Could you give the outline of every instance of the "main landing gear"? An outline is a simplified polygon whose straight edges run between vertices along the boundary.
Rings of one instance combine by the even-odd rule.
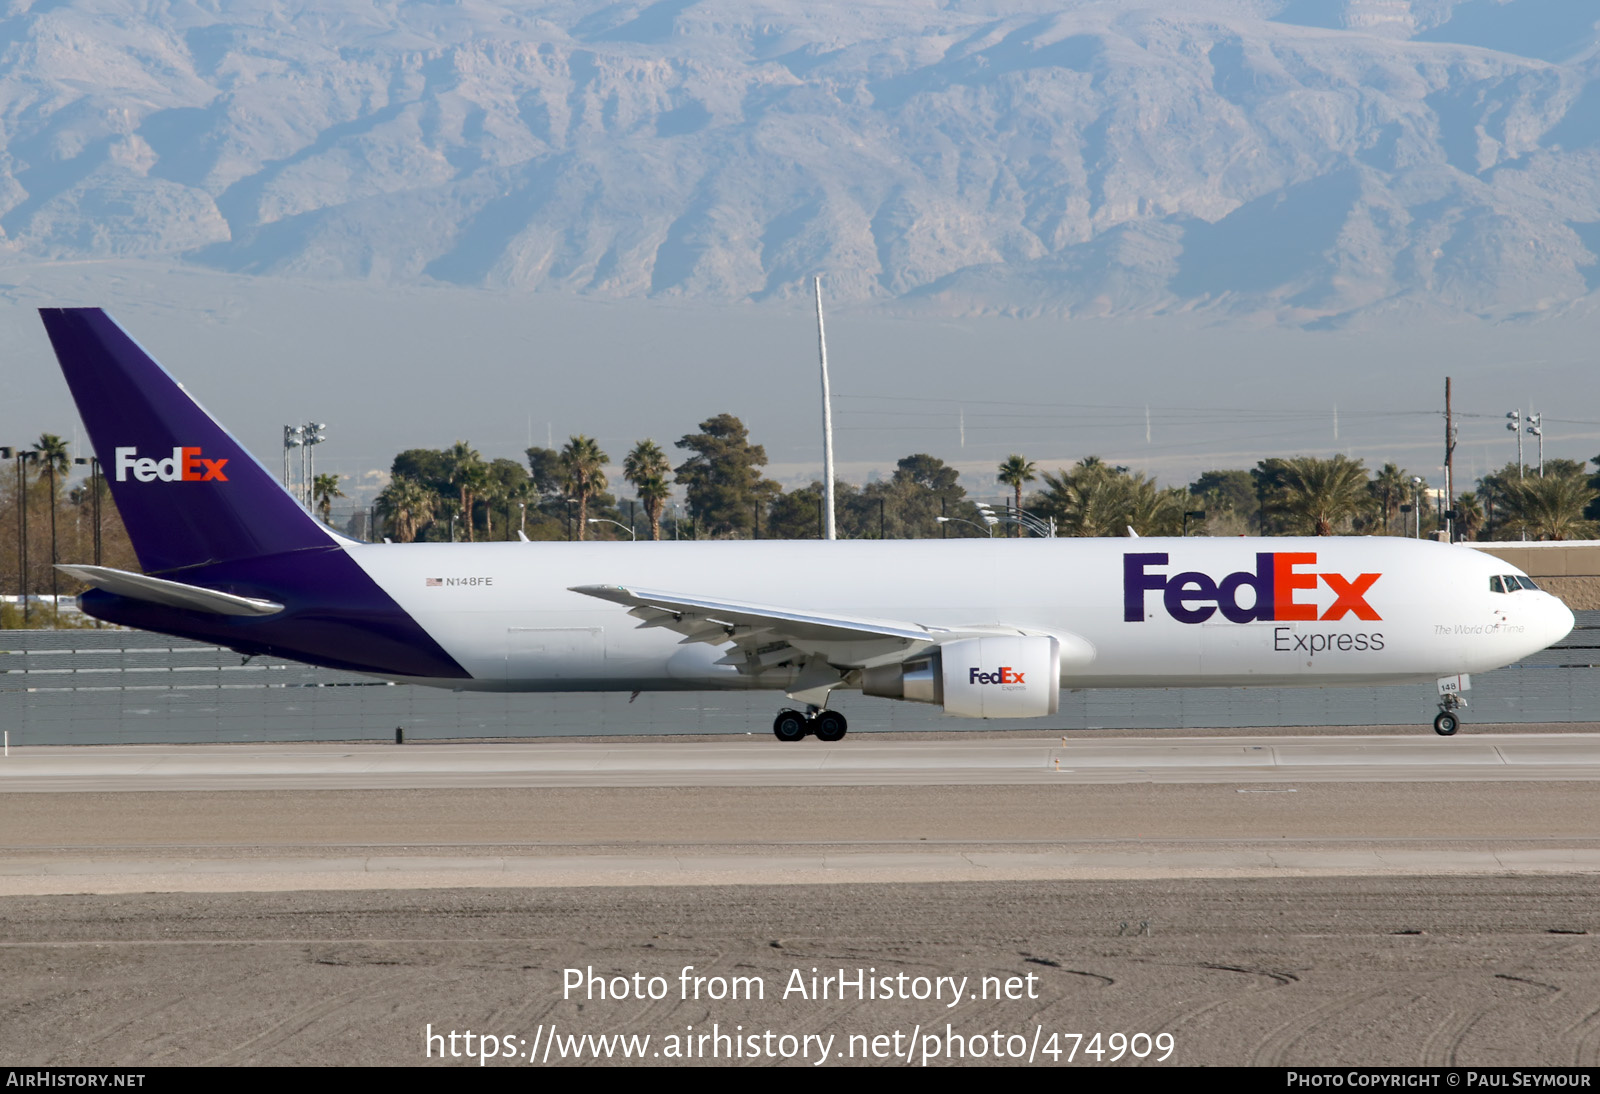
[[[805,713],[791,709],[780,710],[773,723],[773,733],[780,741],[797,742],[813,732],[819,740],[830,743],[840,741],[847,734],[848,726],[846,718],[840,713],[809,707]]]
[[[1440,696],[1440,712],[1433,721],[1433,726],[1436,733],[1442,736],[1452,736],[1458,731],[1460,723],[1457,710],[1466,705],[1458,694],[1450,693]]]

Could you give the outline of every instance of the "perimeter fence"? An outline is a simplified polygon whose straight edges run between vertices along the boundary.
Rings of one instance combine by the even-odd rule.
[[[472,693],[381,683],[359,675],[261,657],[246,661],[227,649],[142,632],[109,630],[0,631],[0,724],[14,744],[95,744],[393,740],[397,728],[409,739],[618,735],[766,733],[783,698],[772,692],[645,693],[633,700],[625,693]],[[833,705],[848,716],[852,732],[983,729],[1107,729],[1405,725],[1426,726],[1435,711],[1435,696],[1427,685],[1328,688],[1102,689],[1062,693],[1060,713],[1049,718],[999,723],[950,718],[933,707],[844,694]],[[1578,612],[1578,626],[1561,644],[1507,668],[1474,676],[1467,724],[1591,722],[1600,719],[1600,612]]]

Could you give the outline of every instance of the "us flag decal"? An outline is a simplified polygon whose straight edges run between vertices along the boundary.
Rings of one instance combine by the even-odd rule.
[[[425,579],[425,587],[438,587],[442,586],[443,582],[441,578],[434,578],[430,577]]]

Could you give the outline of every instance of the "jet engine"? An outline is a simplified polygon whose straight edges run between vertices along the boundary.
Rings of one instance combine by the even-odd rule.
[[[865,669],[861,684],[865,695],[942,705],[947,714],[973,718],[1019,718],[1047,716],[1059,710],[1061,644],[1055,637],[997,635],[952,640],[907,663]]]

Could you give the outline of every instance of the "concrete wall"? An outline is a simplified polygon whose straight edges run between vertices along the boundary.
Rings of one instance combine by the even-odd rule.
[[[1508,562],[1536,580],[1540,586],[1560,597],[1575,611],[1600,611],[1600,541],[1570,541],[1566,542],[1497,542],[1468,545],[1476,549]]]

